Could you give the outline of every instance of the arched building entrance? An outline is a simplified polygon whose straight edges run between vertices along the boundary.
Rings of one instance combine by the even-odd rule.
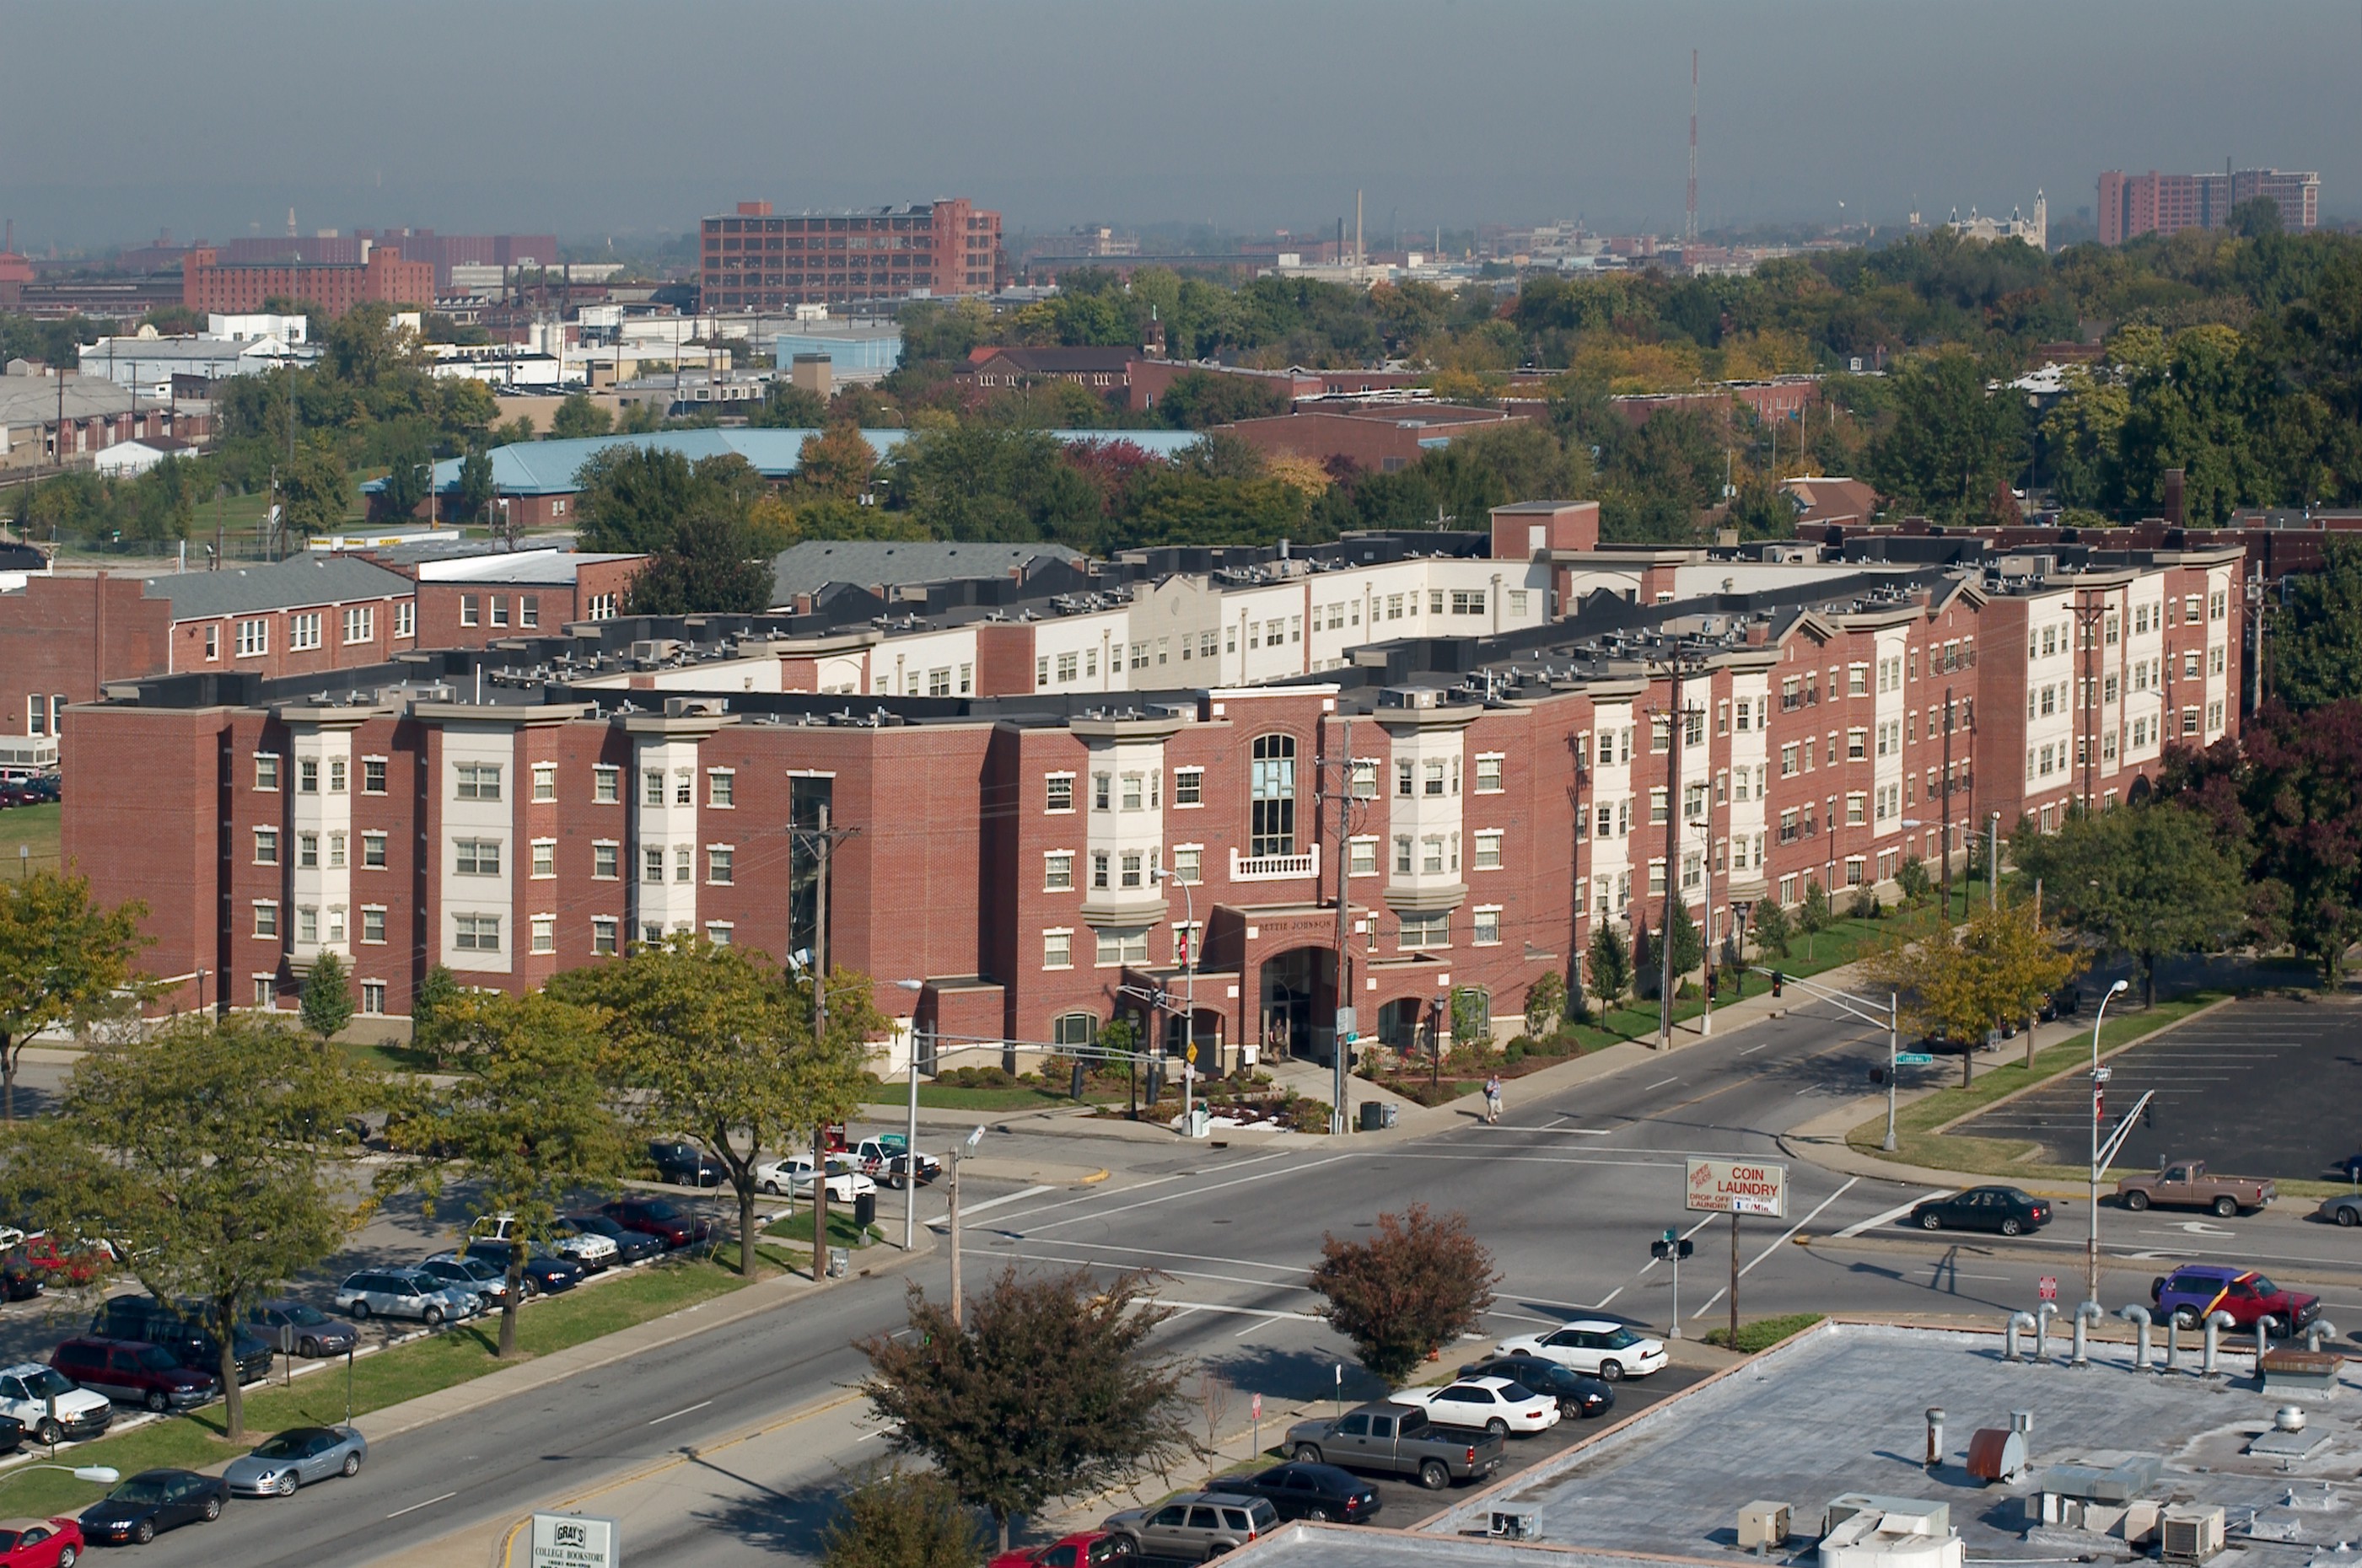
[[[1261,964],[1255,1030],[1264,1052],[1326,1061],[1333,1047],[1337,974],[1334,948],[1299,946],[1275,954]]]

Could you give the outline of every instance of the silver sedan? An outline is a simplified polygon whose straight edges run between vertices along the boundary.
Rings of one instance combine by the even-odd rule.
[[[249,1453],[230,1463],[223,1475],[233,1494],[243,1497],[289,1496],[304,1484],[340,1475],[348,1478],[357,1474],[367,1458],[367,1442],[355,1427],[298,1427],[270,1437]]]

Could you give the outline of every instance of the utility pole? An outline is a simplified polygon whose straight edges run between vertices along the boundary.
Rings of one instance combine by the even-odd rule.
[[[2079,704],[2081,729],[2078,738],[2083,777],[2082,802],[2087,812],[2095,808],[2093,780],[2098,745],[2098,681],[2094,672],[2094,657],[2100,640],[2100,628],[2104,611],[2104,601],[2086,592],[2080,596],[2074,611],[2082,645],[2082,701]]]
[[[789,828],[791,839],[811,839],[816,858],[811,976],[814,1044],[824,1041],[827,1028],[827,945],[829,868],[835,844],[859,830],[831,828],[829,803],[818,804],[816,827],[811,829]],[[827,1242],[826,1126],[817,1123],[812,1131],[812,1277],[816,1284],[825,1278]],[[915,1167],[916,1148],[910,1151]],[[742,1238],[742,1245],[750,1245],[750,1238]],[[915,1168],[911,1176],[915,1190]]]
[[[1336,993],[1332,1034],[1332,1131],[1341,1135],[1351,1130],[1348,1110],[1349,1058],[1353,1039],[1358,1036],[1358,1014],[1353,1003],[1352,967],[1349,941],[1350,916],[1348,835],[1354,779],[1352,716],[1344,718],[1339,769],[1337,830],[1333,849],[1337,877]]]
[[[1940,843],[1943,906],[1947,924],[1951,918],[1952,865],[1951,832],[1954,824],[1950,802],[1953,785],[1952,738],[1954,726],[1953,689],[1948,686],[1945,690],[1942,764]]]
[[[1671,1050],[1675,979],[1670,937],[1676,900],[1681,896],[1679,883],[1683,732],[1686,723],[1685,698],[1686,671],[1678,644],[1667,671],[1672,686],[1672,701],[1665,715],[1668,731],[1667,808],[1664,855],[1664,894],[1659,935],[1661,960],[1660,1031],[1659,1050]]]
[[[1694,245],[1697,237],[1696,163],[1698,79],[1698,51],[1694,49],[1692,67],[1692,108],[1689,124],[1688,165],[1684,238],[1687,245]]]

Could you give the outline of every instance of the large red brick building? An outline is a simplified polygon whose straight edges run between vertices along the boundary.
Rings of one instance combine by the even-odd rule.
[[[299,301],[319,305],[329,316],[339,316],[360,302],[425,308],[436,300],[436,269],[433,262],[406,260],[398,246],[365,246],[366,256],[359,262],[329,262],[290,259],[253,262],[224,261],[215,247],[193,247],[182,259],[183,304],[200,313],[241,313],[262,312],[272,300]]]
[[[991,292],[1007,275],[999,213],[977,209],[966,197],[875,209],[775,214],[768,202],[740,202],[734,213],[705,217],[701,224],[701,305],[707,310],[774,310],[807,303],[826,304],[919,295],[949,296]]]
[[[2238,726],[2241,556],[2231,550],[1903,568],[1653,553],[1647,590],[1575,594],[1571,620],[1475,636],[1373,633],[1337,668],[1257,684],[1144,668],[1127,691],[858,696],[787,691],[789,665],[811,656],[786,618],[616,622],[469,652],[425,652],[321,683],[207,672],[151,679],[75,713],[63,740],[72,778],[140,777],[139,790],[69,789],[65,839],[105,899],[146,898],[160,972],[206,971],[204,1003],[282,1006],[318,951],[347,956],[367,1012],[402,1014],[429,965],[447,965],[463,983],[517,989],[673,931],[789,952],[827,918],[833,958],[878,980],[878,1004],[943,1040],[1076,1042],[1129,1006],[1120,987],[1195,987],[1198,1036],[1209,1049],[1329,1053],[1341,962],[1364,1032],[1399,1045],[1455,992],[1476,992],[1506,1019],[1544,973],[1575,977],[1596,922],[1657,921],[1667,882],[1717,938],[1766,898],[1794,904],[1810,885],[1889,885],[1906,860],[1954,854],[1993,817],[2047,827],[2077,797],[2101,807],[2147,791],[2169,744],[2204,745]],[[1493,547],[1530,551],[1577,585],[1613,552],[1562,545],[1571,508],[1504,509]],[[808,827],[824,806],[839,829],[826,912],[815,911]]]
[[[2128,175],[2113,170],[2099,176],[2097,214],[2100,244],[2113,246],[2151,233],[2169,236],[2188,228],[2219,229],[2228,226],[2232,211],[2241,202],[2261,197],[2275,201],[2284,233],[2311,233],[2318,225],[2319,179],[2317,172],[2252,169],[2221,173]]]

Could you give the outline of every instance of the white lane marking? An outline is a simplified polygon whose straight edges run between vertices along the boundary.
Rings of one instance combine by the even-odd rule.
[[[426,1508],[456,1497],[458,1492],[451,1491],[397,1510],[385,1516],[389,1519]]]
[[[709,1399],[651,1420],[646,1424],[652,1425],[660,1424],[705,1408],[712,1404],[714,1400]]]
[[[1004,1204],[1057,1190],[1051,1185],[1034,1185],[1020,1190],[970,1205],[963,1205],[962,1212],[963,1222],[970,1216],[987,1212]]]
[[[1624,1287],[1619,1286],[1598,1302],[1590,1310],[1604,1310],[1622,1293]]]
[[[1860,1180],[1859,1176],[1849,1179],[1810,1212],[1740,1268],[1738,1273],[1743,1277],[1789,1242],[1795,1234],[1808,1224],[1831,1203]],[[1706,1303],[1692,1314],[1694,1319],[1701,1316],[1725,1295],[1728,1286],[1717,1288]]]
[[[1922,1202],[1948,1195],[1950,1189],[1930,1190],[1919,1197],[1906,1200],[1893,1208],[1856,1223],[1837,1232],[1833,1239],[1851,1239],[1871,1230],[1891,1224]]]
[[[1159,1305],[1174,1308],[1178,1311],[1207,1311],[1247,1316],[1267,1321],[1290,1321],[1322,1322],[1326,1321],[1314,1314],[1284,1310],[1259,1309],[1201,1301],[1175,1301],[1160,1299]]]
[[[1613,1135],[1615,1129],[1599,1129],[1570,1127],[1562,1130],[1568,1134],[1575,1135],[1604,1136]]]
[[[1715,1214],[1708,1214],[1681,1234],[1680,1238],[1684,1240],[1693,1238],[1719,1216]],[[1652,1257],[1649,1263],[1643,1265],[1638,1272],[1639,1275],[1646,1275],[1661,1261]]]
[[[1642,1092],[1647,1092],[1656,1089],[1679,1082],[1679,1078],[1677,1074],[1643,1087]]]
[[[1131,1253],[1142,1256],[1180,1258],[1191,1261],[1225,1264],[1235,1266],[1252,1266],[1286,1274],[1300,1276],[1305,1272],[1304,1266],[1297,1264],[1264,1264],[1247,1259],[1178,1252],[1164,1249],[1125,1246],[1103,1242],[1074,1243],[1056,1238],[1028,1238],[1029,1245],[1036,1245]]]
[[[1112,1197],[1187,1179],[1196,1173],[1175,1173],[1130,1184],[1124,1187],[1074,1194],[1034,1208],[1001,1217],[1002,1225],[1040,1213],[1047,1213],[1079,1203],[1103,1201]],[[1233,1171],[1275,1160],[1292,1157],[1298,1150],[1287,1149],[1235,1162],[1222,1168],[1226,1171]]]
[[[1748,1056],[1768,1047],[1773,1041],[1765,1040],[1753,1047],[1747,1047],[1737,1054],[1740,1057]]]
[[[1227,1181],[1194,1186],[1184,1191],[1054,1221],[1039,1229],[1054,1228],[1087,1220],[1109,1218],[1131,1211],[1262,1180],[1279,1172],[1267,1171],[1255,1176],[1242,1177]],[[1292,1171],[1307,1171],[1358,1157],[1348,1154],[1334,1156],[1292,1168]]]

